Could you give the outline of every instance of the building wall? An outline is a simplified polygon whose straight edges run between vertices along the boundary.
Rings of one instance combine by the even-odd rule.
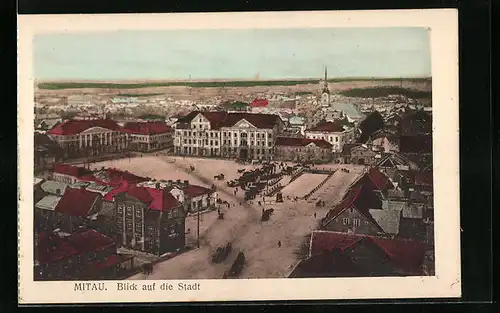
[[[145,152],[159,150],[171,147],[173,144],[173,134],[169,132],[169,133],[156,134],[152,135],[131,134],[131,139],[130,148],[138,151]]]
[[[316,146],[312,147],[282,146],[275,146],[275,155],[276,159],[287,161],[329,161],[332,159],[332,155],[331,150],[327,148],[323,148]]]
[[[375,164],[376,161],[377,163],[377,159],[375,159],[376,153],[370,149],[360,148],[356,147],[351,149],[351,155],[350,160],[352,164],[359,164],[370,165]]]
[[[73,135],[49,135],[50,138],[55,141],[64,149],[65,157],[70,158],[93,156],[112,153],[119,153],[127,150],[129,144],[130,138],[129,134],[105,129],[95,128],[79,134]]]
[[[153,219],[147,218],[148,210],[145,204],[135,199],[123,195],[116,198],[117,203],[116,220],[116,229],[122,245],[129,248],[155,254],[157,255],[169,251],[184,247],[184,221],[185,217],[184,212],[180,206],[167,212],[158,212],[158,218]],[[171,238],[171,230],[174,229],[175,238]]]
[[[275,138],[283,131],[283,125],[277,124],[273,129],[262,129],[246,127],[225,127],[215,130],[212,129],[208,120],[200,114],[192,120],[190,124],[176,129],[174,137],[174,152],[179,155],[185,155],[208,156],[230,158],[238,158],[243,155],[247,155],[248,159],[271,159],[273,154],[273,150]]]
[[[349,232],[358,234],[373,235],[377,235],[379,232],[377,228],[371,223],[361,214],[355,209],[349,208],[341,214],[335,219],[325,226],[325,230],[348,233]]]

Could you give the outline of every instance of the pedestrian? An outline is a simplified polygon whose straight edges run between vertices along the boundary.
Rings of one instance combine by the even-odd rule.
[[[281,241],[277,241],[279,242],[277,243],[279,248],[281,247]]]

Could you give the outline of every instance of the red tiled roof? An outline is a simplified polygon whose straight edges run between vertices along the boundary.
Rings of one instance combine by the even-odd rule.
[[[36,250],[37,254],[36,259],[42,264],[53,263],[58,261],[78,254],[78,251],[68,243],[61,238],[56,234],[43,232],[39,234],[37,242]]]
[[[37,245],[36,249],[37,253],[37,260],[43,264],[53,263],[75,255],[80,255],[92,252],[97,252],[115,245],[114,241],[103,234],[92,229],[76,232],[67,237],[60,238],[59,235],[52,233],[40,233],[38,237]]]
[[[58,212],[64,213],[73,216],[87,216],[92,208],[93,205],[99,196],[99,193],[93,192],[83,189],[71,188],[67,187],[61,199],[58,203],[55,209]]]
[[[245,113],[233,112],[229,113],[220,111],[212,112],[193,111],[187,115],[181,118],[178,122],[185,123],[189,123],[193,119],[199,114],[201,114],[210,121],[211,127],[213,129],[217,129],[221,127],[231,127],[238,123],[240,120],[244,119],[254,126],[258,128],[262,128],[269,129],[274,127],[280,120],[279,116],[271,114],[261,114]]]
[[[327,220],[322,224],[325,226],[335,219],[346,210],[350,208],[356,209],[362,215],[381,232],[384,232],[380,225],[376,222],[372,215],[369,213],[369,209],[373,208],[373,194],[367,189],[362,185],[353,188],[349,190],[341,202],[328,212],[325,218]]]
[[[397,239],[391,239],[371,236],[358,234],[350,234],[326,231],[314,231],[311,236],[310,256],[318,255],[322,253],[326,250],[331,250],[336,248],[342,251],[353,246],[357,243],[364,239],[372,242],[382,249],[396,267],[402,270],[406,273],[419,273],[424,259],[424,245],[422,242]]]
[[[101,251],[107,248],[114,246],[115,242],[110,238],[99,232],[93,229],[88,230],[80,231],[74,233],[66,238],[67,242],[78,251],[79,254],[85,254],[87,253]]]
[[[305,131],[322,132],[342,132],[345,130],[344,129],[341,124],[340,126],[338,123],[332,122],[323,122],[325,123],[321,123],[314,127]]]
[[[150,135],[168,133],[172,132],[172,128],[165,123],[161,122],[154,122],[149,121],[145,122],[130,122],[125,124],[122,131],[134,134],[146,135]]]
[[[208,194],[212,192],[213,191],[209,189],[201,186],[195,185],[188,185],[188,186],[182,189],[184,193],[190,196],[191,197],[196,197],[201,195]]]
[[[180,205],[180,202],[166,190],[162,190],[151,188],[147,188],[149,193],[153,199],[153,200],[148,207],[152,210],[157,211],[167,211]]]
[[[393,188],[393,184],[392,183],[386,175],[376,168],[371,168],[367,174],[366,174],[368,177],[373,183],[377,188],[377,190],[379,190],[384,191],[384,190]]]
[[[91,171],[87,169],[82,167],[78,167],[66,164],[58,163],[60,164],[55,164],[53,172],[56,173],[62,174],[75,177],[75,178],[79,178],[92,173]]]
[[[138,176],[132,173],[112,168],[107,168],[102,171],[94,172],[93,174],[82,177],[79,179],[86,181],[92,181],[100,184],[109,186],[114,187],[120,186],[124,180],[130,184],[136,184],[147,180],[146,178]]]
[[[254,107],[263,107],[268,106],[269,103],[267,99],[255,99],[251,104],[250,102],[249,106]]]
[[[56,126],[47,132],[48,134],[57,135],[75,135],[80,133],[88,129],[95,127],[99,127],[115,131],[120,131],[121,127],[114,121],[110,119],[97,119],[93,120],[68,120]]]
[[[148,208],[154,211],[167,211],[173,208],[177,207],[182,204],[165,189],[158,189],[146,187],[142,187],[131,185],[125,181],[121,185],[104,196],[104,200],[110,201],[117,195],[122,193],[126,193],[142,202],[148,204]]]
[[[332,147],[332,144],[331,144],[323,139],[309,139],[305,138],[283,137],[278,137],[276,140],[275,145],[280,146],[302,146],[302,147],[306,146],[311,143],[313,143],[318,146],[324,148],[328,148],[328,149]]]

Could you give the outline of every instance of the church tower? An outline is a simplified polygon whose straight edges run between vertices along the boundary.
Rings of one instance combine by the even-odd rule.
[[[327,69],[327,67],[325,67],[324,88],[323,86],[323,88],[321,96],[321,104],[326,107],[330,105],[330,92],[328,88]]]

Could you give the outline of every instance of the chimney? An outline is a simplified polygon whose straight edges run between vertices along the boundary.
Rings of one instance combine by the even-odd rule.
[[[188,180],[184,180],[184,186],[187,187],[189,186],[189,181]]]
[[[160,190],[161,188],[161,186],[159,182],[158,181],[155,185],[156,189]]]
[[[173,182],[172,180],[168,180],[168,185],[171,186],[172,186]]]
[[[176,182],[177,184],[181,184],[181,180],[179,179],[177,179]]]

